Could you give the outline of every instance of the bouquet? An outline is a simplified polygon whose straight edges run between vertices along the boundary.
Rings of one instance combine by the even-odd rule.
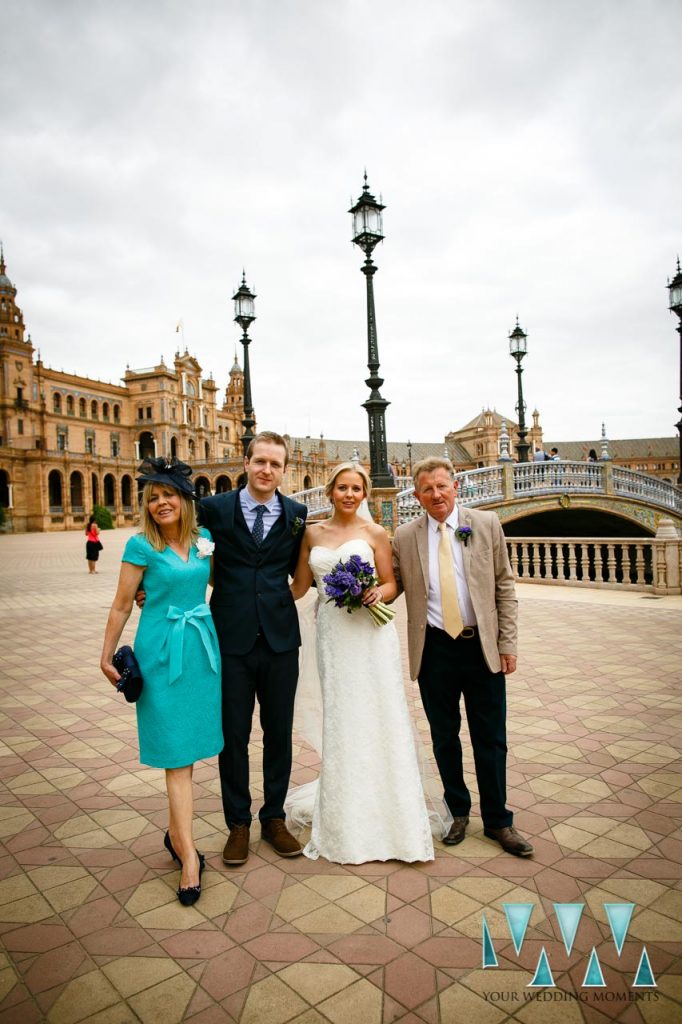
[[[330,573],[322,577],[329,603],[333,602],[339,608],[345,608],[349,614],[360,608],[366,608],[377,626],[385,625],[395,617],[395,612],[381,601],[369,606],[362,605],[362,597],[367,589],[377,584],[378,581],[372,566],[358,555],[353,555],[345,562],[339,561]]]

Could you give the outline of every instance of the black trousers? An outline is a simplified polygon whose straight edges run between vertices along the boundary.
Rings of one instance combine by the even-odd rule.
[[[222,717],[225,745],[219,759],[222,798],[226,824],[230,827],[236,824],[248,824],[252,821],[248,750],[256,697],[259,703],[260,721],[263,732],[263,767],[264,803],[258,814],[261,821],[285,817],[284,803],[289,783],[292,759],[292,736],[294,701],[298,676],[298,649],[279,653],[273,652],[263,636],[259,636],[250,652],[245,655],[222,654]]]
[[[461,742],[459,737],[461,724],[460,699],[463,695],[473,752],[483,824],[491,829],[512,825],[513,815],[506,807],[506,690],[504,673],[491,673],[485,662],[478,637],[453,639],[442,630],[427,625],[424,651],[418,680],[423,704],[430,726],[435,757],[444,787],[446,802],[453,816],[468,816],[471,808],[471,797],[464,779]]]

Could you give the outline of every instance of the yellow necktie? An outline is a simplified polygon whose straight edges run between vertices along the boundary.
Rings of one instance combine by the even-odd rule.
[[[444,629],[451,637],[456,638],[460,635],[464,627],[458,600],[452,550],[446,523],[442,522],[437,525],[440,533],[438,556],[441,599]]]

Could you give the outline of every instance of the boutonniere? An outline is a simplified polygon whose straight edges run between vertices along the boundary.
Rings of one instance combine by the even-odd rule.
[[[466,547],[470,538],[472,535],[472,531],[471,527],[467,526],[458,527],[455,531],[455,535],[458,541],[462,542]]]
[[[292,524],[291,533],[294,537],[298,535],[304,527],[305,523],[301,517],[298,516],[294,518]]]
[[[207,538],[200,535],[196,540],[197,556],[200,560],[209,557],[213,554],[215,547],[215,543]]]

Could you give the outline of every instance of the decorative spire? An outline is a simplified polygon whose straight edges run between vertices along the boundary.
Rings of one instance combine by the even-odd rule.
[[[506,420],[502,420],[500,425],[499,444],[500,449],[499,462],[511,462],[512,460],[509,451],[509,437]]]
[[[4,248],[3,243],[0,239],[0,274],[4,275],[5,273],[6,267],[4,259]],[[679,269],[679,257],[678,259],[678,271]]]

